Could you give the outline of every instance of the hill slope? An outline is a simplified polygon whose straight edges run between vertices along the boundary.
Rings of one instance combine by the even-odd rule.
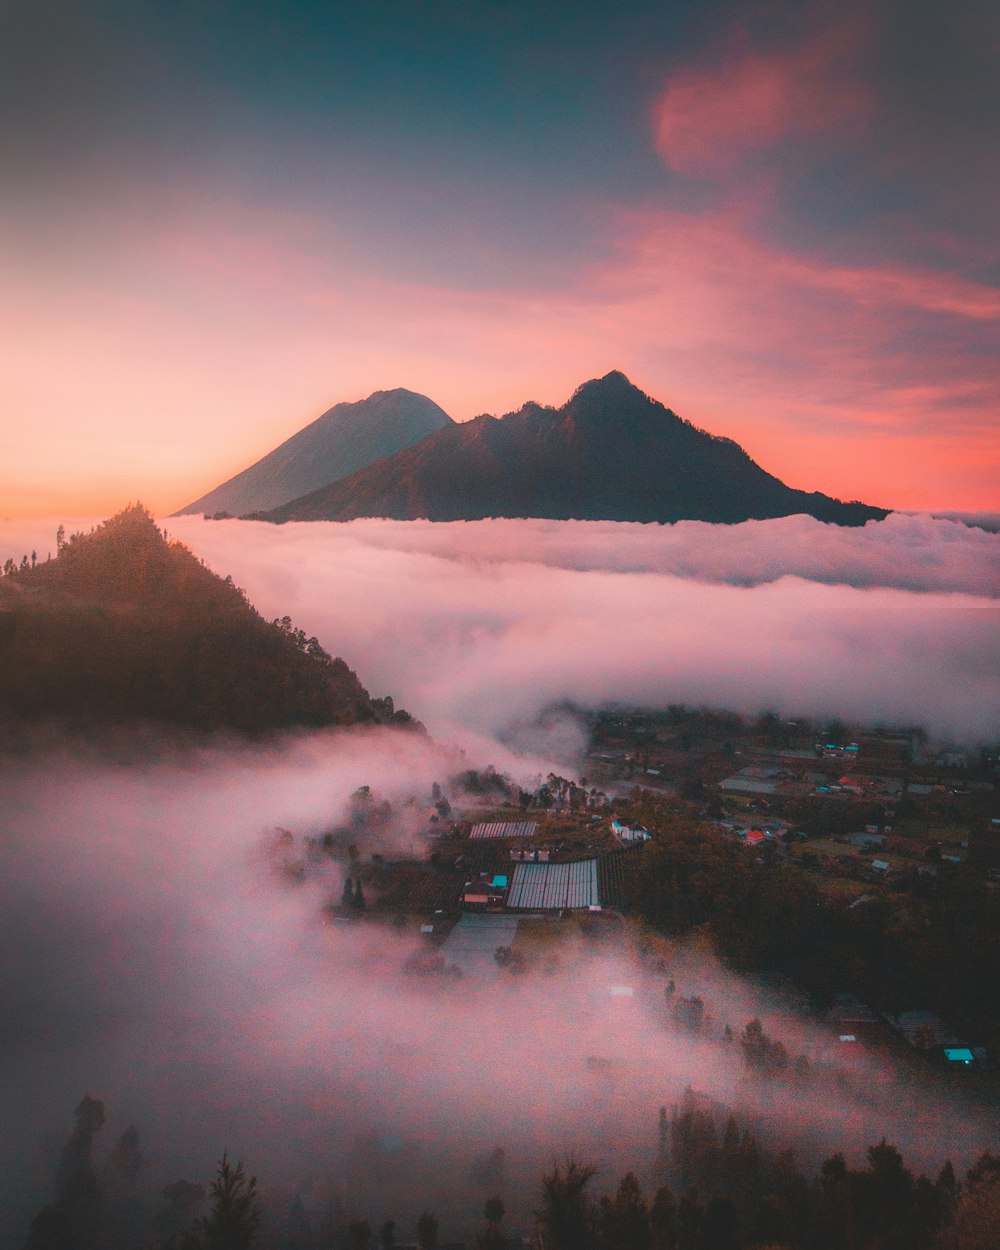
[[[405,713],[393,713],[391,700],[373,700],[342,659],[333,659],[287,620],[269,624],[253,609],[230,579],[217,577],[181,544],[167,541],[145,509],[135,505],[90,532],[61,543],[57,557],[35,567],[23,567],[0,578],[0,714],[8,726],[50,720],[87,727],[152,721],[208,730],[223,729],[255,734],[293,725],[317,726],[410,721]]]
[[[417,443],[436,431],[453,424],[452,419],[427,397],[401,388],[376,392],[363,401],[339,403],[248,468],[180,510],[175,515],[226,512],[234,516],[270,509],[335,481],[386,456]]]
[[[416,445],[267,513],[268,520],[344,520],[366,516],[402,519],[469,520],[495,516],[671,522],[685,518],[727,523],[805,513],[826,521],[855,525],[886,516],[885,510],[792,489],[757,465],[737,444],[697,429],[632,385],[622,373],[614,372],[582,385],[559,410],[530,403],[501,419],[483,415],[465,424],[452,424]]]

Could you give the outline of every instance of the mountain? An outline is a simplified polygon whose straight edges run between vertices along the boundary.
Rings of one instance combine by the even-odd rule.
[[[757,465],[737,443],[701,431],[638,389],[619,371],[580,386],[561,409],[531,403],[498,419],[484,414],[464,424],[452,423],[417,444],[267,513],[267,520],[343,520],[368,516],[400,519],[469,520],[491,517],[521,517],[670,522],[686,518],[728,523],[802,513],[848,526],[887,516],[886,510],[792,489]]]
[[[340,479],[384,457],[406,448],[455,423],[441,408],[425,396],[401,388],[376,392],[363,401],[339,403],[252,465],[173,515],[196,513],[241,515],[271,509]]]
[[[181,544],[169,541],[143,507],[135,504],[89,533],[57,538],[58,555],[34,568],[25,558],[18,568],[9,560],[0,579],[0,731],[50,720],[85,729],[153,722],[199,729],[259,734],[285,727],[412,722],[405,712],[394,712],[391,699],[373,700],[343,660],[332,658],[286,618],[269,624],[256,612],[230,578],[219,578]]]

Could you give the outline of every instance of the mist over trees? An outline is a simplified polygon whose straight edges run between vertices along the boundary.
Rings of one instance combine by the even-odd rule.
[[[437,1250],[442,1246],[497,1250],[530,1245],[539,1250],[995,1250],[1000,1204],[1000,1157],[984,1151],[961,1181],[947,1160],[933,1177],[913,1173],[896,1146],[884,1139],[868,1147],[863,1166],[852,1168],[838,1151],[807,1172],[780,1141],[764,1142],[746,1118],[690,1091],[670,1111],[660,1110],[659,1150],[614,1184],[608,1170],[574,1155],[555,1161],[537,1179],[527,1232],[507,1232],[505,1201],[489,1196],[458,1242],[452,1227],[444,1237],[437,1213],[425,1207],[408,1231],[419,1250]],[[368,1216],[331,1207],[318,1219],[308,1217],[298,1198],[269,1204],[267,1188],[224,1151],[209,1185],[182,1179],[158,1188],[150,1180],[135,1127],[127,1128],[99,1167],[94,1144],[105,1122],[104,1103],[87,1095],[76,1107],[75,1125],[60,1154],[54,1181],[54,1198],[32,1219],[22,1250],[346,1250],[390,1250],[403,1243],[404,1231],[396,1218],[383,1218],[376,1236]],[[390,1207],[397,1196],[389,1184],[381,1200]],[[456,1171],[454,1182],[459,1190],[467,1184]]]

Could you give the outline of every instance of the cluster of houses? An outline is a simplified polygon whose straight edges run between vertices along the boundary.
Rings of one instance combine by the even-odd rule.
[[[963,1040],[947,1022],[933,1012],[918,1010],[903,1011],[895,1015],[888,1013],[881,1015],[852,995],[845,994],[837,997],[827,1016],[837,1035],[837,1049],[841,1060],[854,1052],[858,1055],[879,1049],[894,1039],[951,1071],[985,1066],[990,1061],[986,1048],[972,1045]]]
[[[579,909],[600,910],[601,902],[598,884],[598,859],[593,856],[553,863],[551,848],[521,844],[508,850],[509,857],[513,864],[513,872],[482,871],[465,881],[461,895],[461,906],[464,911],[497,912],[508,910],[548,910]],[[472,834],[474,838],[515,839],[522,843],[528,835],[523,822],[489,822],[474,827]],[[643,844],[652,837],[648,830],[613,819],[610,825],[611,833],[621,849]],[[530,824],[530,834],[534,833],[536,825]]]

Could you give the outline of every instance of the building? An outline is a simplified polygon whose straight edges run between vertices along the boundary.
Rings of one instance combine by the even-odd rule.
[[[462,893],[461,904],[464,909],[483,911],[499,910],[503,908],[508,886],[508,876],[490,873],[483,873],[476,878],[466,882]]]

